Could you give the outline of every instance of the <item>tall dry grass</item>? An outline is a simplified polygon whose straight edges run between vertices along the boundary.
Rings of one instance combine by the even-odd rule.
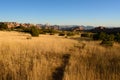
[[[39,36],[41,37],[35,37],[31,39],[27,39],[25,38],[31,35],[22,33],[15,32],[0,32],[0,80],[47,80],[52,79],[52,73],[57,66],[61,65],[61,58],[63,54],[65,54],[69,53],[69,49],[73,47],[74,41],[62,38],[57,36],[41,35]]]
[[[80,42],[80,44],[77,44],[76,48],[75,48],[70,60],[70,64],[65,73],[65,75],[64,80],[120,80],[120,45],[116,43],[113,47],[108,47],[100,46],[99,43],[101,42],[89,41],[91,42],[87,41],[89,42],[82,41],[84,42]]]
[[[61,37],[54,35],[41,35],[38,37],[34,37],[31,39],[27,39],[27,37],[31,35],[28,34],[15,32],[0,32],[0,80],[63,80],[112,80],[120,80],[120,45],[116,44],[112,47],[103,47],[99,45],[99,42],[89,41],[81,41],[79,42],[75,40],[72,40]]]

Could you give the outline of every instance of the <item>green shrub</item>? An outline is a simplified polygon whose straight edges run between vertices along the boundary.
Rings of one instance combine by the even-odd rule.
[[[46,32],[45,32],[41,29],[39,29],[39,34],[46,34]]]
[[[106,38],[107,34],[103,32],[100,33],[98,38],[100,39],[98,40],[102,40]]]
[[[117,33],[115,37],[115,41],[120,42],[120,33]]]
[[[40,29],[36,28],[38,27],[33,26],[31,27],[23,28],[22,32],[30,33],[31,35],[31,36],[35,37],[39,36],[40,32]]]
[[[50,35],[54,35],[56,33],[50,33]]]
[[[90,37],[90,34],[88,33],[83,33],[82,32],[81,37]]]
[[[89,33],[83,33],[82,32],[81,37],[87,37],[91,38],[93,35]]]
[[[22,32],[29,33],[31,32],[31,28],[25,28],[25,30],[24,28]]]
[[[73,36],[76,35],[72,32],[69,32],[65,35],[69,36]]]
[[[35,27],[31,27],[30,32],[30,34],[34,37],[38,37],[39,35],[39,29]]]
[[[93,35],[93,39],[96,40],[101,40],[105,39],[107,34],[103,32],[99,33],[97,33]]]
[[[106,46],[113,46],[114,41],[109,41],[105,40],[107,41],[103,40],[100,44]]]
[[[40,34],[44,34],[49,33],[51,35],[55,35],[53,34],[57,33],[59,32],[57,30],[49,29],[40,29]]]
[[[65,33],[61,32],[60,34],[59,32],[59,36],[65,36]]]
[[[99,35],[100,34],[97,33],[93,34],[93,40],[99,40]]]
[[[114,41],[115,39],[115,35],[111,34],[109,36],[109,41]]]
[[[93,39],[96,40],[101,40],[103,41],[99,44],[103,45],[108,46],[113,46],[113,44],[115,39],[115,35],[111,34],[106,34],[108,33],[100,32],[102,33],[97,33],[93,35]]]
[[[53,35],[59,32],[56,30],[50,29],[52,30],[49,30],[50,35]]]
[[[0,23],[0,30],[4,30],[8,29],[8,28],[7,24],[4,23]]]
[[[104,38],[102,40],[101,45],[109,46],[113,46],[114,40],[114,35],[111,34],[111,35],[106,34]]]

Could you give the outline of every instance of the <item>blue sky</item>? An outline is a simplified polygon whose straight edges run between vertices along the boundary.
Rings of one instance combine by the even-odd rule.
[[[65,25],[85,25],[100,26],[98,25],[107,26],[120,26],[120,22],[119,24],[120,18],[120,0],[0,0],[0,21],[18,22],[27,23],[38,23],[45,24],[45,23]]]

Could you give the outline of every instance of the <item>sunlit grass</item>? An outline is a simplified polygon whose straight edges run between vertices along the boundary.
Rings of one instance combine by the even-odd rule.
[[[31,35],[23,33],[15,32],[0,32],[0,80],[51,80],[55,77],[52,77],[54,72],[55,74],[59,75],[61,68],[65,68],[64,72],[63,79],[64,80],[120,80],[120,45],[116,43],[115,43],[113,47],[106,47],[108,48],[99,45],[100,42],[90,41],[78,41],[74,39],[71,39],[62,37],[55,35],[41,35],[38,37],[32,37],[31,39],[27,39],[27,37]],[[65,54],[70,55],[70,56],[69,60],[67,64],[63,64],[65,63],[63,57]],[[58,69],[57,71],[55,70]]]

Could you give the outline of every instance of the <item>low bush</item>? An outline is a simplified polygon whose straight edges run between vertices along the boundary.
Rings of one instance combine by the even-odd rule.
[[[69,36],[73,36],[76,35],[72,32],[69,32],[65,35]]]
[[[38,37],[39,35],[39,29],[35,27],[31,27],[30,34],[34,37]]]
[[[103,40],[100,44],[106,46],[113,46],[114,41],[109,41],[105,40],[107,41]]]
[[[90,36],[86,33],[84,33],[80,35],[82,36],[80,37],[86,37]]]
[[[0,23],[0,30],[4,30],[8,29],[8,28],[7,24],[4,23]]]
[[[38,37],[40,33],[40,29],[36,28],[38,27],[33,26],[31,27],[25,28],[21,31],[23,32],[32,34],[31,35],[31,36],[36,37]]]
[[[50,33],[50,35],[54,35],[56,33]]]
[[[89,33],[83,33],[82,32],[81,37],[89,37],[89,39],[92,35]]]
[[[111,34],[111,35],[106,34],[104,38],[103,36],[103,40],[101,37],[102,40],[101,45],[112,46],[113,46],[114,40],[114,35]]]
[[[61,32],[60,34],[59,32],[59,36],[65,36],[65,33]]]
[[[116,33],[118,34],[115,34],[115,41],[119,42],[120,44],[120,33]]]

